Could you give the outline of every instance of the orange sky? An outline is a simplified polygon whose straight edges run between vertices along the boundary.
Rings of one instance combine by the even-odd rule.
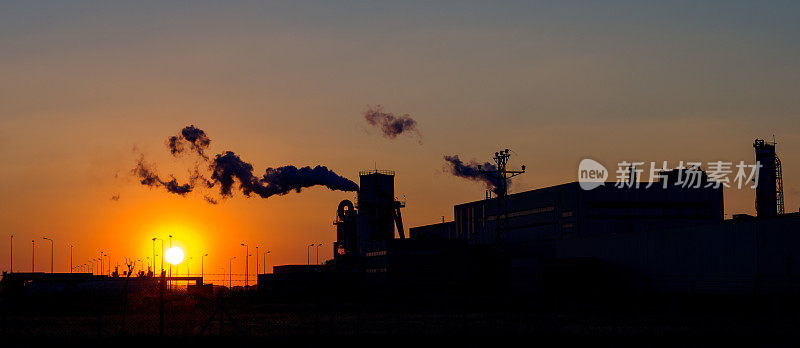
[[[243,4],[226,7],[199,3],[191,9],[162,5],[3,5],[0,15],[0,141],[0,225],[6,236],[0,240],[0,269],[9,269],[9,234],[15,234],[14,270],[30,271],[31,240],[36,240],[36,270],[49,270],[49,245],[42,236],[55,239],[55,271],[68,271],[69,243],[73,243],[76,265],[107,251],[114,262],[151,256],[151,238],[172,235],[186,247],[192,273],[199,272],[199,256],[207,252],[206,273],[225,273],[232,255],[241,274],[244,242],[271,250],[269,264],[306,263],[306,245],[321,242],[320,259],[330,258],[335,232],[332,222],[338,201],[355,195],[316,188],[269,199],[234,197],[212,206],[199,195],[180,197],[140,186],[129,173],[141,153],[163,174],[174,172],[184,179],[192,158],[172,159],[164,145],[165,138],[193,123],[211,136],[211,155],[230,149],[254,165],[257,176],[267,167],[323,165],[357,182],[357,171],[376,167],[397,171],[397,195],[406,195],[405,225],[410,227],[452,218],[452,205],[484,197],[482,185],[449,176],[442,171],[445,153],[486,162],[495,150],[513,148],[512,166],[526,164],[530,171],[513,182],[512,192],[574,181],[578,161],[587,156],[613,167],[618,161],[753,160],[752,139],[776,135],[783,164],[787,211],[800,208],[800,126],[800,62],[796,4],[761,6],[732,2],[688,6],[646,5],[622,1],[600,8],[593,4],[510,4],[487,7],[478,3],[445,4],[362,4],[346,9],[326,4],[268,5]],[[423,143],[412,137],[383,138],[360,117],[369,105],[383,104],[388,112],[408,113],[418,121]],[[726,190],[726,213],[753,213],[753,192]]]

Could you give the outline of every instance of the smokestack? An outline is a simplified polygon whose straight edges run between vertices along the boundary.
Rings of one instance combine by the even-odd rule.
[[[756,211],[758,217],[769,217],[777,215],[778,201],[777,203],[778,191],[776,185],[777,172],[776,169],[776,159],[775,144],[767,142],[761,139],[755,139],[753,146],[755,150],[755,159],[760,166],[758,174],[758,180],[756,190]]]

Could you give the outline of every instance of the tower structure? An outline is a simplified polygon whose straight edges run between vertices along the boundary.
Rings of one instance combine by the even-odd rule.
[[[496,229],[496,239],[497,243],[507,242],[510,238],[508,217],[509,213],[508,198],[508,180],[515,176],[525,173],[525,167],[523,164],[520,171],[508,170],[506,169],[510,157],[509,148],[495,153],[493,158],[496,164],[496,170],[484,170],[479,164],[478,168],[484,175],[495,178],[495,192],[498,206],[497,210]]]
[[[755,150],[755,159],[760,166],[758,168],[758,180],[756,190],[756,211],[758,217],[769,217],[784,213],[784,204],[782,176],[782,170],[780,160],[775,151],[775,142],[768,142],[762,139],[755,139],[753,146]]]

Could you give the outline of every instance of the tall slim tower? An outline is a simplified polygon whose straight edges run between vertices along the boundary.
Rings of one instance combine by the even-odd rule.
[[[522,171],[507,170],[506,167],[510,156],[508,148],[503,151],[496,152],[494,158],[497,168],[496,170],[484,170],[479,164],[478,169],[482,173],[496,178],[496,191],[498,207],[497,211],[496,228],[495,226],[497,243],[506,242],[510,241],[508,216],[509,212],[507,193],[508,193],[508,180],[515,176],[525,173],[525,166],[521,165]]]
[[[760,139],[755,139],[754,143],[755,155],[757,163],[761,165],[758,174],[758,181],[756,191],[756,211],[758,217],[766,217],[775,216],[784,212],[783,201],[782,176],[780,165],[780,161],[775,150],[775,143],[770,143]]]

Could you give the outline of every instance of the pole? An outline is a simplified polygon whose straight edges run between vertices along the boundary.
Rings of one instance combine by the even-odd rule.
[[[246,251],[245,274],[245,288],[248,284],[248,282],[249,268],[248,270],[249,262],[249,246],[243,243],[241,243],[241,246],[245,246],[246,247]]]
[[[69,245],[70,249],[70,273],[73,273],[73,245],[71,244]]]
[[[319,253],[318,255],[319,246],[320,246],[324,245],[321,243],[316,246],[316,264],[319,265],[319,259],[318,257]]]
[[[32,273],[35,272],[35,242],[36,241],[32,240]]]
[[[207,254],[203,254],[205,255],[201,255],[201,284],[205,283],[204,282],[204,280],[202,280],[204,277],[204,257],[209,255]]]
[[[307,248],[307,265],[310,265],[310,247],[312,247],[316,244],[312,243]]]
[[[13,273],[13,233],[10,237],[11,241],[10,248],[10,268],[9,273]]]
[[[229,288],[232,289],[232,260],[236,258],[235,256],[229,259]]]
[[[256,273],[258,276],[259,269],[258,250],[258,246],[256,246]]]
[[[172,272],[172,265],[170,262],[169,267],[169,277],[173,276],[172,275],[171,270]],[[169,247],[171,250],[172,246],[171,243],[172,237],[173,236],[169,235]],[[169,283],[170,287],[170,292],[171,290],[171,283]],[[162,259],[164,257],[163,253],[162,255]]]
[[[157,238],[152,238],[152,259],[153,271],[154,271],[155,253],[155,242]]]
[[[159,335],[162,336],[164,335],[164,303],[165,281],[165,274],[162,268],[160,277],[159,296]]]
[[[267,254],[270,254],[270,251],[266,251],[268,252],[264,253],[264,267],[265,275],[268,271],[266,270],[268,269],[267,258]]]

